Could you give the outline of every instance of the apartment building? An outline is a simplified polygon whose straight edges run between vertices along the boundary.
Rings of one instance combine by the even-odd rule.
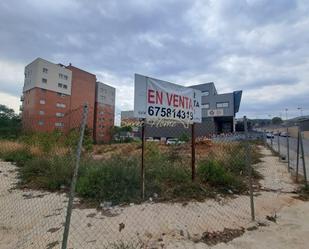
[[[81,108],[86,102],[89,107],[87,126],[92,131],[94,140],[108,142],[111,137],[107,131],[99,136],[97,126],[99,125],[109,127],[114,124],[114,112],[108,111],[108,121],[99,124],[95,118],[99,116],[96,112],[102,112],[98,106],[97,91],[99,90],[96,75],[85,71],[71,65],[65,66],[61,64],[56,64],[40,58],[38,58],[25,67],[25,77],[23,90],[23,94],[21,98],[22,104],[22,117],[23,129],[26,131],[44,131],[49,132],[57,129],[66,132],[80,126],[81,120]],[[115,88],[109,87],[113,90],[113,95],[109,95],[109,106],[110,110],[114,110],[115,100]]]
[[[95,140],[99,143],[105,142],[103,143],[109,142],[112,138],[111,134],[111,130],[114,125],[115,109],[115,96],[116,90],[112,87],[101,82],[96,82],[96,95],[95,100],[96,98],[95,105]]]

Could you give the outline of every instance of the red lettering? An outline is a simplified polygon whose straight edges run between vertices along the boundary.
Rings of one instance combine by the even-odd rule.
[[[154,104],[155,103],[154,96],[155,98],[154,91],[155,90],[150,89],[148,91],[148,103]]]
[[[161,92],[156,91],[156,104],[161,104],[162,106],[163,93]]]
[[[179,107],[185,108],[185,100],[184,102],[185,97],[183,96],[179,96]]]
[[[187,110],[188,108],[188,97],[184,97],[185,101],[185,106]]]
[[[179,95],[174,95],[173,104],[174,107],[178,107],[179,105],[178,106],[179,102]]]
[[[189,109],[193,109],[192,103],[192,99],[190,97],[189,102]]]
[[[168,106],[171,106],[173,97],[173,94],[170,95],[169,93],[166,93],[167,97]]]

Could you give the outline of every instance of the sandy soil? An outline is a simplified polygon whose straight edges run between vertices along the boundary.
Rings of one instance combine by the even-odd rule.
[[[148,202],[141,205],[132,205],[124,207],[114,207],[101,210],[91,209],[74,209],[72,219],[69,243],[69,248],[112,248],[110,243],[134,243],[135,247],[140,243],[145,244],[144,248],[208,248],[203,242],[195,244],[191,241],[198,241],[204,232],[215,231],[220,231],[226,228],[246,228],[251,226],[249,200],[249,196],[236,196],[232,198],[224,198],[220,197],[216,200],[207,200],[203,202],[177,203],[158,203]],[[61,242],[67,202],[66,194],[61,194],[36,191],[12,189],[16,182],[15,166],[9,163],[0,162],[0,249],[23,248],[59,248]],[[278,214],[283,207],[294,205],[301,201],[294,200],[292,192],[296,187],[292,182],[284,164],[279,162],[277,158],[272,156],[268,150],[263,149],[264,159],[257,167],[265,177],[261,182],[262,190],[256,193],[255,203],[257,221],[265,223],[270,223],[264,219],[268,215]],[[231,246],[236,243],[237,239],[231,242]],[[235,248],[250,248],[248,247],[239,247],[235,244]],[[239,239],[250,235],[249,232]],[[272,229],[272,225],[264,229]]]

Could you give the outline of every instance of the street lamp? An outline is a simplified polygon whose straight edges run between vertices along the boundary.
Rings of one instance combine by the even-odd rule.
[[[286,118],[287,121],[288,119],[288,108],[285,108]]]

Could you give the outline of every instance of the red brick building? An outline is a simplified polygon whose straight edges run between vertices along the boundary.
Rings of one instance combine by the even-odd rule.
[[[100,82],[97,82],[96,89],[95,113],[95,140],[99,143],[105,142],[104,143],[108,142],[112,139],[111,134],[111,130],[114,125],[115,109],[115,88],[112,87]]]
[[[44,131],[49,132],[57,129],[66,132],[81,125],[82,106],[87,103],[89,107],[87,127],[93,131],[93,137],[96,142],[109,142],[111,138],[110,132],[114,122],[115,88],[96,81],[96,75],[90,73],[71,65],[65,66],[49,62],[40,58],[38,58],[25,67],[25,77],[22,100],[22,115],[23,129],[26,131]]]

